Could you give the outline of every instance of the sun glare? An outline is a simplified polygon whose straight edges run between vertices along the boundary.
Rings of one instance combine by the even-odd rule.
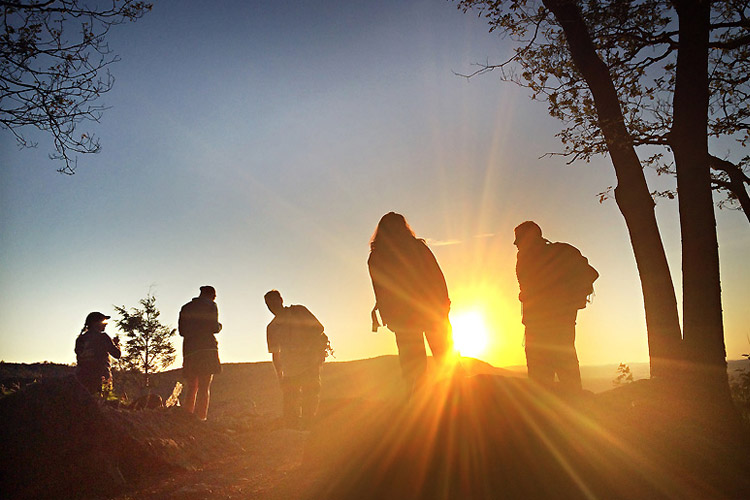
[[[451,322],[453,329],[453,337],[456,350],[463,356],[472,357],[477,357],[483,355],[488,343],[488,332],[483,315],[478,311],[469,311],[465,312],[460,312],[455,315],[451,314]]]

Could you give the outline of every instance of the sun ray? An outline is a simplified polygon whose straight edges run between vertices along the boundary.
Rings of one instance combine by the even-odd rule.
[[[461,312],[451,315],[451,321],[453,329],[453,337],[456,350],[463,356],[470,357],[477,357],[484,354],[488,344],[488,331],[483,314],[477,310]]]

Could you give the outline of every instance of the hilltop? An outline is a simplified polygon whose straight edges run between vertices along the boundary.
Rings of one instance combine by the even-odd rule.
[[[440,381],[405,406],[396,355],[324,365],[323,388],[319,418],[309,433],[286,429],[279,424],[280,391],[270,362],[226,364],[214,383],[208,422],[198,422],[177,408],[135,411],[110,408],[89,397],[69,375],[71,367],[0,364],[4,377],[17,368],[41,380],[0,399],[0,495],[4,498],[104,498],[131,499],[244,498],[273,499],[342,498],[622,498],[734,498],[750,492],[745,472],[750,463],[745,438],[725,422],[701,423],[687,418],[691,406],[670,388],[646,379],[598,394],[588,393],[571,402],[537,390],[520,373],[500,369],[478,360],[465,359],[466,376]],[[179,369],[155,375],[154,391],[166,397],[180,377]]]
[[[171,477],[195,474],[243,456],[243,463],[251,470],[254,480],[264,484],[273,476],[272,484],[261,487],[275,489],[283,471],[300,465],[307,436],[280,428],[277,421],[281,403],[277,380],[271,362],[224,364],[212,387],[212,399],[209,422],[202,423],[182,413],[180,409],[130,411],[113,408],[98,403],[87,395],[72,377],[73,367],[48,363],[28,364],[0,363],[0,383],[10,394],[0,399],[0,441],[4,445],[0,454],[0,496],[21,498],[113,496],[120,491],[140,490],[153,484],[169,490]],[[321,415],[334,413],[343,407],[361,406],[362,401],[388,402],[402,400],[398,360],[395,355],[356,361],[329,363],[324,366]],[[153,376],[153,391],[166,399],[182,376],[180,370],[171,370]],[[469,373],[507,373],[480,361],[467,359],[465,365]],[[166,476],[166,485],[159,486]]]

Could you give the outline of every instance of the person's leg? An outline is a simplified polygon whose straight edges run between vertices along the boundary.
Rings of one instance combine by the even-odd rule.
[[[301,388],[301,417],[303,426],[308,425],[317,413],[319,405],[321,387],[320,368],[317,367],[305,373]]]
[[[93,375],[89,373],[84,374],[76,374],[76,378],[81,384],[92,396],[96,397],[100,397],[102,392],[103,378],[99,375]]]
[[[300,395],[301,387],[299,376],[290,377],[284,376],[281,382],[282,395],[283,401],[282,405],[283,411],[283,419],[286,426],[294,428],[298,426],[301,408],[300,401],[301,393]]]
[[[554,367],[560,382],[560,389],[565,392],[572,393],[580,392],[582,388],[579,363],[575,346],[575,315],[566,317],[557,327],[557,336]]]
[[[207,375],[199,375],[197,378],[197,396],[195,399],[195,414],[202,420],[207,420],[207,414],[210,401],[210,387],[212,382],[213,374],[209,374]]]
[[[577,353],[574,345],[563,348],[559,354],[559,359],[557,365],[557,373],[560,383],[561,390],[568,393],[580,392],[582,389],[582,385],[579,365],[579,361],[577,357]]]
[[[184,374],[186,389],[183,400],[183,405],[185,410],[189,413],[194,413],[196,404],[196,398],[198,390],[198,376],[191,374]]]
[[[551,347],[548,342],[545,328],[526,326],[526,336],[525,347],[527,362],[528,376],[530,380],[548,389],[552,389],[554,385],[554,377],[555,371],[553,366],[554,356]]]
[[[426,353],[423,334],[421,331],[404,331],[395,333],[403,379],[404,378],[406,385],[409,398],[424,376],[426,368]]]
[[[424,332],[432,354],[436,362],[442,365],[446,362],[453,352],[453,347],[452,328],[450,322],[447,320],[433,324]]]

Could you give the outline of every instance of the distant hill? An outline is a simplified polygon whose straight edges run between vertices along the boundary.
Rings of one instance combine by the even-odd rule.
[[[617,375],[617,364],[607,365],[582,366],[581,371],[584,388],[596,392],[600,392],[614,388],[613,381]],[[728,360],[728,373],[730,380],[738,375],[738,372],[750,369],[750,362],[746,359],[740,359],[738,360]],[[650,378],[650,372],[649,363],[634,363],[628,364],[635,380]]]
[[[0,362],[0,385],[7,387],[16,386],[23,386],[43,378],[59,377],[74,374],[74,366],[47,362],[29,364],[23,363],[12,363]]]
[[[322,372],[322,398],[333,397],[387,399],[400,393],[402,386],[399,363],[396,354],[366,359],[350,361],[334,361],[325,363]],[[212,398],[215,404],[228,400],[237,400],[254,403],[258,411],[269,411],[278,407],[280,403],[280,393],[273,368],[270,362],[255,362],[251,363],[228,363],[222,365],[223,373],[217,376],[212,387]],[[25,385],[39,378],[58,377],[73,374],[74,366],[51,363],[10,363],[0,362],[0,384],[9,387],[16,384]],[[617,364],[580,366],[584,388],[593,392],[601,392],[614,388],[613,381],[617,376]],[[489,374],[513,377],[526,377],[526,366],[516,366],[499,368],[473,358],[462,358],[462,364],[469,374]],[[168,396],[177,381],[182,381],[180,369],[173,369],[156,375],[153,382],[157,393]],[[649,378],[649,363],[634,363],[629,365],[635,380]],[[729,377],[735,377],[738,370],[750,369],[750,361],[744,359],[727,361]]]
[[[387,399],[400,396],[403,389],[399,364],[397,355],[388,355],[363,360],[326,362],[321,373],[322,383],[322,398],[342,398]],[[270,362],[228,363],[222,365],[222,373],[216,376],[212,385],[212,410],[220,411],[223,405],[230,411],[235,406],[249,404],[261,413],[278,411],[281,395],[273,367]],[[67,376],[74,373],[74,366],[49,363],[22,364],[18,363],[0,363],[0,384],[8,388],[26,385],[42,378]],[[153,391],[165,398],[171,393],[177,382],[182,382],[181,369],[172,369],[155,375],[152,379]],[[520,377],[524,374],[494,367],[483,361],[471,358],[462,358],[462,365],[468,374],[488,374]],[[139,394],[128,394],[133,398]]]
[[[609,390],[615,387],[613,382],[617,377],[618,364],[604,364],[602,365],[584,365],[580,366],[583,388],[592,392],[597,393]],[[645,379],[650,377],[649,363],[633,363],[629,365],[634,380]],[[526,376],[526,365],[517,365],[515,366],[503,367],[508,371],[522,376]]]
[[[321,373],[322,385],[321,399],[337,398],[356,399],[388,399],[401,397],[403,389],[399,362],[397,355],[387,355],[363,360],[326,362]],[[216,376],[211,388],[212,400],[211,407],[213,411],[220,411],[221,407],[231,401],[233,405],[251,403],[261,413],[277,411],[281,404],[281,394],[271,361],[253,363],[228,363],[222,365],[222,373]],[[486,362],[471,358],[463,358],[462,365],[469,374],[487,374],[517,377],[525,375],[494,367]],[[181,370],[171,370],[156,375],[154,382],[160,395],[167,395],[181,378]]]
[[[618,375],[618,368],[619,364],[608,364],[606,365],[593,365],[581,366],[581,374],[584,388],[593,392],[597,393],[609,390],[615,387],[614,382]],[[630,364],[626,363],[630,369],[634,380],[637,380],[650,378],[650,368],[649,363],[634,363]]]
[[[580,367],[583,385],[584,389],[597,393],[609,390],[615,387],[614,382],[618,374],[617,369],[619,364],[606,364],[602,365],[583,365]],[[649,363],[643,362],[639,363],[625,363],[630,367],[634,380],[647,379],[650,377],[650,368]],[[737,376],[738,371],[744,371],[750,369],[750,362],[746,359],[741,359],[737,360],[728,360],[728,372],[730,379]],[[526,366],[514,366],[504,367],[505,370],[525,376],[526,372]]]

